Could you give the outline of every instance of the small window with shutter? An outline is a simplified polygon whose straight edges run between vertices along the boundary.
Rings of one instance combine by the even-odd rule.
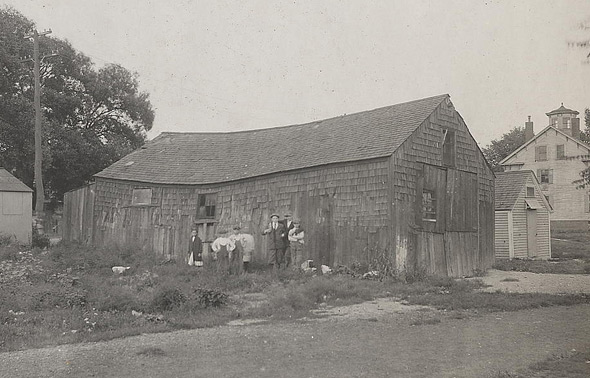
[[[132,205],[150,205],[151,203],[152,193],[152,189],[150,188],[135,188],[133,189],[132,200]]]
[[[198,199],[198,205],[197,218],[201,219],[206,218],[215,218],[216,202],[217,193],[209,193],[207,194],[199,194]]]
[[[535,148],[535,161],[547,161],[547,146],[538,146],[536,147]]]
[[[557,160],[561,160],[565,159],[565,146],[562,144],[556,146],[556,156]]]
[[[537,177],[540,183],[543,184],[552,184],[553,182],[553,170],[551,169],[538,169],[537,172]]]
[[[535,192],[534,187],[527,187],[526,197],[535,197]]]

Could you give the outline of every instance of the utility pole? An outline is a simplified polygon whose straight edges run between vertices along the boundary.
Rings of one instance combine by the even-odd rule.
[[[46,30],[40,33],[36,30],[34,30],[24,37],[27,39],[32,39],[33,45],[34,78],[34,98],[35,120],[35,150],[34,173],[35,187],[36,191],[35,216],[37,219],[37,227],[39,232],[43,234],[43,224],[42,220],[44,209],[44,189],[42,177],[42,136],[41,113],[41,108],[40,99],[41,95],[40,72],[40,60],[50,56],[54,56],[58,54],[47,55],[40,58],[39,53],[39,36],[50,34],[52,30]]]

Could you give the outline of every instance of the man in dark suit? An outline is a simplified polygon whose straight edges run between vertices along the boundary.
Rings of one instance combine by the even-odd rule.
[[[273,269],[279,269],[284,262],[284,239],[285,235],[288,235],[283,224],[279,220],[278,214],[271,214],[271,221],[267,229],[262,232],[263,235],[267,235],[267,244],[269,255],[269,264],[273,266]]]
[[[288,237],[289,231],[294,228],[294,224],[292,218],[292,212],[285,212],[284,219],[280,221],[285,227],[286,232],[285,233],[285,237],[283,238],[284,248],[283,253],[284,257],[285,269],[291,264],[292,260],[290,244]]]
[[[199,267],[203,267],[202,248],[202,241],[199,237],[196,227],[191,232],[191,236],[189,240],[189,252],[188,250],[189,258],[189,266],[191,261],[191,253],[192,255],[193,265]]]

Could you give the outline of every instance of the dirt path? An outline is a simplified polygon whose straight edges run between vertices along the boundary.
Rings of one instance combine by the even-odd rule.
[[[556,307],[507,313],[500,313],[465,319],[453,319],[445,315],[438,324],[412,326],[409,319],[411,312],[391,312],[383,316],[365,318],[359,317],[330,317],[328,321],[304,321],[237,326],[225,326],[216,328],[137,336],[105,342],[73,345],[0,354],[1,377],[242,377],[246,376],[267,377],[492,377],[499,371],[514,371],[551,356],[573,350],[590,350],[590,305],[580,305],[569,307]]]
[[[555,294],[566,293],[590,293],[590,275],[574,274],[544,274],[525,272],[514,272],[495,270],[488,270],[485,277],[479,278],[486,284],[491,286],[484,291],[492,292],[499,290],[507,292],[526,293],[531,293],[535,292]]]

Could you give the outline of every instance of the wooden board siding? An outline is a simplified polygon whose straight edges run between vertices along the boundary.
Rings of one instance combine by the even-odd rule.
[[[494,259],[494,176],[461,118],[455,110],[443,103],[435,111],[392,156],[390,165],[392,181],[391,194],[392,201],[391,210],[394,226],[392,240],[402,241],[396,244],[396,259],[399,270],[432,272],[432,269],[443,269],[443,264],[434,264],[425,257],[433,254],[440,242],[440,236],[426,235],[425,231],[436,233],[444,233],[454,230],[468,235],[450,234],[445,242],[446,248],[452,248],[458,256],[446,256],[447,271],[436,274],[472,274],[474,269],[483,270],[492,267]],[[420,224],[421,215],[417,214],[425,182],[422,177],[433,175],[421,167],[442,167],[442,148],[443,128],[455,130],[456,165],[445,175],[447,183],[438,178],[436,185],[437,194],[443,187],[454,200],[452,204],[455,208],[446,221],[444,229],[439,221],[434,227]],[[467,198],[456,197],[454,192],[465,193],[471,188],[467,203],[461,201]],[[444,206],[449,207],[449,203],[438,204],[440,210]],[[453,183],[449,187],[448,180],[450,176]],[[411,217],[407,217],[408,211],[413,212]],[[444,213],[449,214],[447,208]],[[426,267],[419,265],[425,263]]]
[[[361,162],[346,163],[277,174],[223,184],[203,186],[164,186],[100,179],[96,179],[97,193],[95,217],[98,223],[94,243],[103,243],[110,241],[139,244],[142,248],[154,250],[161,254],[184,258],[191,226],[194,222],[204,222],[210,229],[229,229],[236,224],[247,228],[255,237],[257,248],[254,258],[259,261],[266,261],[266,244],[261,232],[267,226],[270,214],[277,212],[282,216],[286,210],[292,211],[294,216],[300,218],[306,233],[306,242],[315,260],[332,265],[367,262],[375,251],[386,249],[389,234],[388,209],[388,160],[383,158]],[[215,220],[197,220],[198,195],[205,193],[216,193],[217,202]],[[152,187],[151,206],[131,206],[133,187]],[[206,239],[210,242],[215,235],[210,234]]]
[[[507,259],[510,258],[510,244],[509,221],[509,211],[503,211],[497,210],[495,213],[495,254],[496,258],[503,258]]]
[[[76,190],[68,192],[64,194],[63,224],[62,231],[62,238],[67,241],[90,242],[92,239],[94,224],[93,220],[95,195],[95,183]]]

